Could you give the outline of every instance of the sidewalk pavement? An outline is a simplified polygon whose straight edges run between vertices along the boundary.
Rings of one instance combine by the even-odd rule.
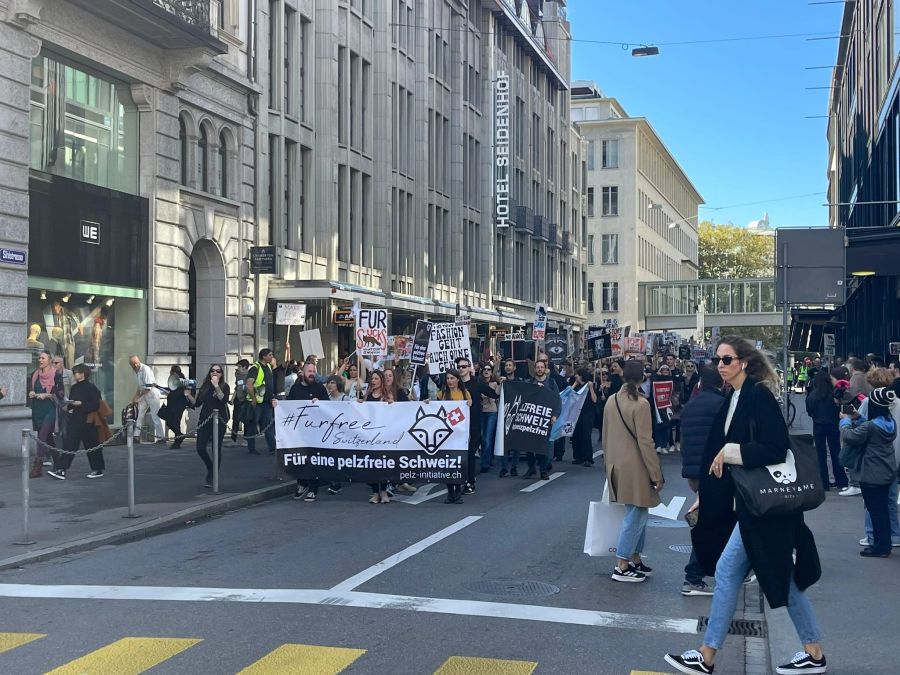
[[[242,438],[235,444],[226,435],[221,465],[219,496],[203,486],[206,470],[195,449],[195,441],[189,438],[178,451],[161,445],[135,445],[135,519],[128,519],[127,450],[124,444],[104,448],[106,472],[101,479],[88,479],[89,467],[85,456],[76,457],[65,481],[59,481],[47,475],[30,480],[29,538],[35,543],[17,546],[23,535],[21,459],[0,458],[0,570],[100,546],[144,537],[161,530],[169,529],[212,515],[290,493],[296,485],[292,479],[275,480],[276,457],[269,454],[264,440],[256,442],[261,455],[250,455]]]

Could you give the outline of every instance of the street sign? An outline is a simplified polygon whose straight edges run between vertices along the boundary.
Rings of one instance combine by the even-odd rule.
[[[27,259],[27,255],[26,251],[6,248],[0,248],[0,263],[6,264],[19,265],[19,266],[26,265]]]
[[[835,356],[835,335],[827,333],[823,335],[823,341],[824,345],[823,354],[827,356]]]
[[[252,246],[250,249],[250,272],[253,274],[277,274],[276,246]]]

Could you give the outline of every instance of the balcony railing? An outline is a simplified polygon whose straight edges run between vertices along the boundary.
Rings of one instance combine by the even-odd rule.
[[[153,4],[163,9],[177,18],[184,23],[200,31],[209,32],[210,28],[210,0],[150,0]]]
[[[517,229],[530,233],[534,230],[533,214],[530,208],[523,206],[516,206],[514,210],[514,224]]]
[[[738,280],[695,280],[671,282],[653,282],[640,284],[644,297],[647,316],[684,316],[696,314],[699,299],[705,300],[705,310],[707,314],[731,314],[772,313],[776,312],[774,279],[740,279]]]
[[[575,246],[574,240],[571,232],[567,230],[563,232],[562,239],[562,246],[564,251],[569,255],[574,254]]]
[[[554,223],[550,223],[548,227],[547,237],[548,243],[552,246],[559,248],[563,245],[561,239],[558,225]]]

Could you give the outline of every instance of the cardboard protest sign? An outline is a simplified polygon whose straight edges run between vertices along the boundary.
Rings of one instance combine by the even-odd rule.
[[[562,437],[571,437],[573,433],[583,406],[588,398],[588,386],[583,386],[579,391],[570,386],[563,390],[560,394],[561,406],[561,410],[557,420],[553,425],[551,431],[550,440],[554,441]]]
[[[545,307],[541,305],[536,305],[534,319],[532,330],[532,340],[544,340],[546,336],[547,312]]]
[[[303,480],[370,482],[418,482],[461,483],[466,477],[469,431],[469,408],[462,402],[367,403],[320,401],[288,401],[279,401],[275,410],[275,427],[280,466],[291,476]]]
[[[433,323],[428,321],[421,320],[417,320],[410,355],[410,365],[425,365],[427,362],[427,355],[430,342]]]
[[[277,303],[276,308],[276,325],[297,326],[301,326],[305,325],[306,311],[306,305],[301,303]]]
[[[405,360],[409,359],[413,348],[413,336],[398,335],[398,336],[391,336],[391,346],[393,349],[394,361]]]
[[[652,393],[654,398],[656,409],[661,410],[671,408],[672,404],[672,397],[674,389],[674,380],[652,381]]]
[[[379,357],[387,354],[388,348],[388,323],[387,318],[388,314],[386,309],[359,309],[356,320],[356,350],[359,355]]]
[[[561,405],[560,396],[549,388],[519,380],[508,380],[503,383],[498,409],[499,413],[495,443],[495,455],[503,455],[507,449],[515,449],[525,452],[535,452],[539,454],[547,454],[550,450],[550,435],[552,427],[552,418],[559,416]]]
[[[455,368],[455,360],[461,357],[471,360],[471,349],[469,335],[469,326],[451,323],[437,323],[432,325],[428,354],[429,373],[433,375],[444,373],[448,368]]]

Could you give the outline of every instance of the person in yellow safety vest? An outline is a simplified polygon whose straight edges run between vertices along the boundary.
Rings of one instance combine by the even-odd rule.
[[[256,435],[264,432],[270,454],[274,454],[276,450],[275,431],[273,421],[275,401],[275,386],[272,365],[274,361],[274,355],[271,349],[265,348],[259,351],[257,360],[250,366],[245,381],[247,405],[245,409],[244,432],[250,454],[259,454],[256,448]]]
[[[810,359],[806,359],[806,361],[800,364],[798,368],[798,386],[802,389],[800,390],[805,390],[806,384],[809,378],[809,372],[811,363]]]

